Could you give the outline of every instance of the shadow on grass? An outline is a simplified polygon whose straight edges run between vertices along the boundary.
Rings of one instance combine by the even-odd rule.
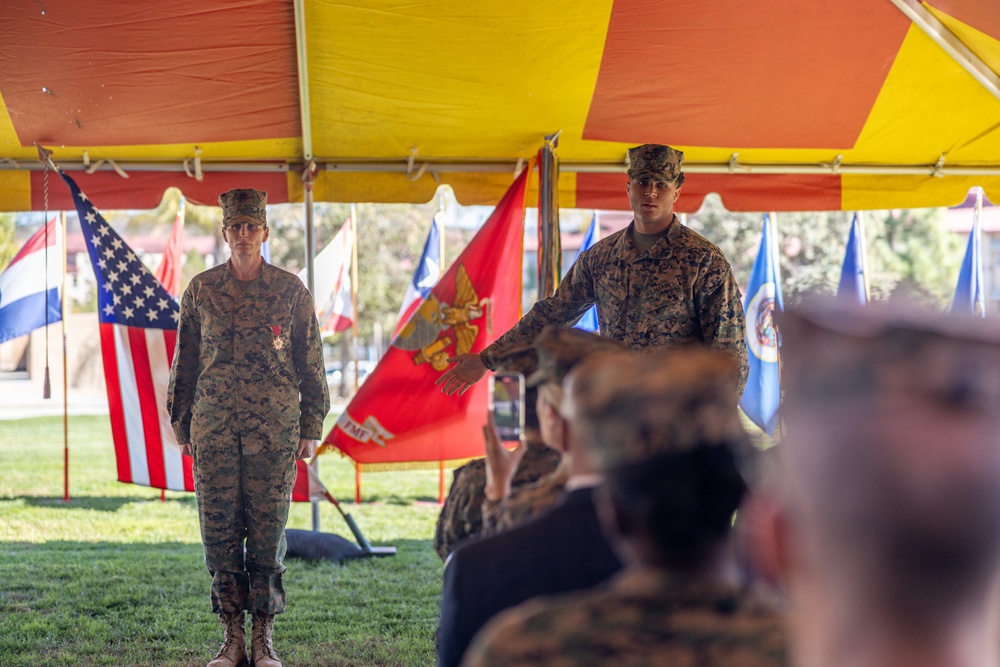
[[[430,503],[437,504],[439,498],[428,496],[412,496],[402,497],[394,494],[388,495],[381,494],[377,493],[367,493],[363,496],[361,505],[370,504],[378,504],[400,506],[409,506],[416,503]],[[341,503],[354,505],[353,499],[348,503]]]
[[[13,499],[21,499],[28,505],[33,507],[60,508],[71,510],[93,510],[109,512],[117,512],[125,506],[133,504],[152,503],[157,503],[161,502],[159,498],[128,496],[104,496],[100,497],[86,496],[71,497],[69,501],[54,497],[22,496]],[[192,493],[190,498],[167,498],[166,503],[180,503],[193,506],[196,502]]]

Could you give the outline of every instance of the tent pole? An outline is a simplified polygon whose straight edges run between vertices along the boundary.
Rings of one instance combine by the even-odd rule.
[[[959,65],[996,98],[1000,100],[1000,76],[930,11],[917,0],[892,0],[893,4],[947,53]]]
[[[684,162],[684,173],[717,174],[783,174],[915,176],[952,177],[1000,176],[1000,167],[953,163],[895,164],[852,164],[840,162],[782,163],[754,163],[729,160],[724,162]],[[315,160],[317,168],[329,172],[352,173],[407,173],[407,159],[389,160],[360,158],[347,161],[336,157],[321,157]],[[452,161],[438,161],[427,164],[425,171],[444,173],[486,173],[509,172],[516,166],[517,160],[502,161],[470,157]],[[204,173],[287,173],[299,167],[299,163],[277,162],[203,162],[200,167]],[[559,171],[569,173],[625,173],[625,168],[620,161],[560,161]],[[130,161],[123,159],[116,161],[117,166],[128,172],[158,172],[173,173],[186,171],[183,162],[168,162]],[[0,155],[0,170],[39,171],[45,169],[42,165],[22,162]],[[60,161],[62,171],[113,171],[112,166],[105,164],[88,167],[80,161]]]
[[[356,202],[351,204],[352,237],[351,277],[352,319],[353,355],[355,364],[354,387],[355,395],[359,388],[358,335],[358,312],[357,308],[358,284],[358,231],[357,208]],[[361,501],[361,466],[359,462],[356,466],[356,485],[355,500],[358,505]]]
[[[313,160],[313,147],[311,127],[311,113],[309,83],[304,0],[294,0],[295,29],[299,92],[300,120],[302,128],[302,139],[303,161],[307,163]]]
[[[557,142],[555,138],[546,142],[541,151],[541,158],[539,162],[539,173],[538,264],[539,272],[538,299],[552,295],[558,285],[561,275],[561,244],[559,224],[558,186],[559,172],[559,163],[554,151]]]
[[[304,190],[305,228],[305,260],[307,275],[307,287],[311,295],[315,293],[315,250],[313,208],[314,196],[313,187],[315,175],[315,164],[311,162],[303,172],[302,175]],[[312,530],[318,532],[320,528],[320,514],[318,501],[310,499],[312,522]],[[318,461],[314,459],[315,473],[319,475],[319,466]]]
[[[352,236],[351,249],[351,276],[352,326],[354,369],[354,393],[358,393],[359,385],[358,321],[358,281],[359,277],[358,266],[358,237],[357,204],[351,203],[351,232]]]

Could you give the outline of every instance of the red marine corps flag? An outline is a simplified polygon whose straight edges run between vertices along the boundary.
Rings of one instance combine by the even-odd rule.
[[[434,383],[449,366],[447,359],[458,354],[479,351],[509,329],[520,317],[524,211],[527,179],[534,161],[514,181],[486,223],[402,328],[371,375],[361,387],[325,440],[321,451],[335,447],[361,465],[413,462],[434,462],[483,456],[482,428],[486,419],[488,388],[486,382],[475,385],[462,396],[447,396]]]

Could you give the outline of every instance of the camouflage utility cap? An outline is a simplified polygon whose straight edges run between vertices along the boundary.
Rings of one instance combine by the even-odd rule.
[[[572,371],[564,392],[563,413],[580,427],[585,447],[599,469],[604,470],[641,462],[659,454],[682,453],[702,447],[727,446],[741,464],[750,463],[751,446],[738,414],[738,395],[734,388],[739,371],[738,363],[731,354],[698,345],[658,350],[624,358],[601,357],[585,361]]]
[[[630,179],[636,179],[645,176],[651,176],[670,181],[676,180],[681,173],[681,167],[684,157],[682,152],[666,145],[652,144],[639,145],[628,150],[629,166],[627,173]]]
[[[836,406],[860,405],[867,412],[875,411],[886,401],[929,402],[981,414],[1000,414],[1000,327],[991,320],[936,311],[910,301],[898,300],[858,306],[832,298],[813,298],[777,316],[782,336],[782,383],[785,395],[782,414],[795,414],[801,407],[830,414]]]
[[[546,327],[532,343],[537,352],[538,368],[527,380],[527,386],[536,386],[547,383],[561,385],[563,380],[572,368],[593,354],[613,352],[622,353],[628,352],[628,348],[618,341],[579,329],[569,328]]]
[[[266,226],[266,215],[267,193],[253,189],[234,189],[220,195],[218,200],[223,212],[223,227],[246,222]]]

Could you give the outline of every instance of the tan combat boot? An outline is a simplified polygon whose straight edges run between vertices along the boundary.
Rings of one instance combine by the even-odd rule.
[[[216,657],[206,667],[245,667],[248,663],[245,642],[245,613],[222,613],[218,616],[224,627],[224,642]]]
[[[274,615],[257,613],[253,615],[251,646],[251,664],[255,667],[283,667],[273,648],[272,641]]]

